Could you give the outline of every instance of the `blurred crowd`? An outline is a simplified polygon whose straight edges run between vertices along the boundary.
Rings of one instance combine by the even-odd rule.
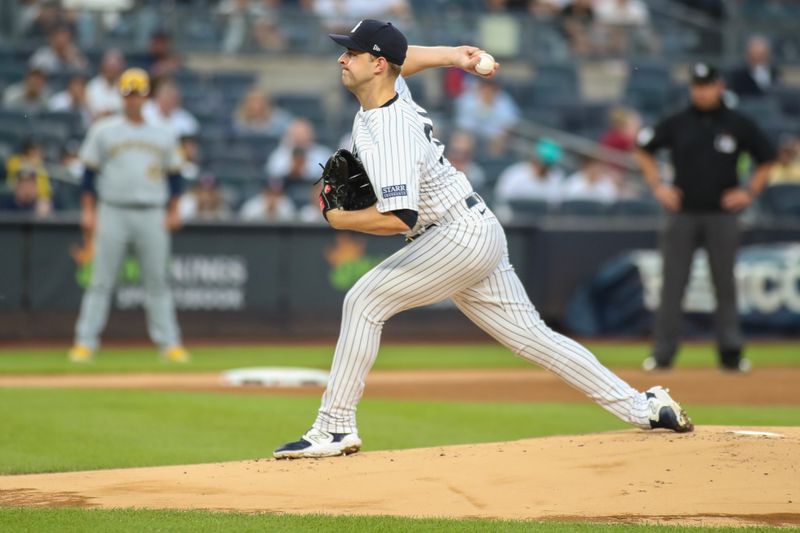
[[[123,31],[131,22],[111,11],[100,22],[81,11],[64,9],[59,2],[29,0],[18,10],[17,31],[38,44],[23,61],[17,78],[0,78],[0,173],[4,173],[5,190],[0,193],[0,211],[26,211],[40,217],[77,208],[78,185],[83,169],[77,154],[84,133],[91,124],[122,109],[116,83],[125,67],[138,66],[149,70],[155,85],[144,112],[147,121],[167,124],[180,140],[187,188],[179,207],[184,220],[322,221],[316,206],[318,168],[337,147],[345,144],[352,115],[331,117],[317,96],[270,94],[259,85],[256,73],[205,78],[187,68],[185,53],[176,46],[173,35],[146,17],[147,8],[159,3],[141,2],[137,28],[148,30],[144,46],[133,50],[110,49],[99,52],[80,43],[92,43],[99,28]],[[445,141],[447,158],[473,182],[474,188],[508,214],[522,200],[546,212],[591,213],[628,201],[644,203],[648,194],[639,176],[628,167],[598,157],[572,154],[554,138],[544,137],[522,143],[515,132],[519,123],[558,114],[556,126],[594,141],[603,152],[621,156],[634,152],[639,128],[667,110],[677,87],[668,68],[636,68],[632,65],[624,98],[599,107],[581,106],[576,71],[536,65],[533,81],[519,85],[504,76],[480,80],[458,71],[442,71],[440,80],[444,103],[435,108],[446,131],[436,133]],[[620,54],[635,48],[657,56],[662,46],[652,27],[648,6],[643,0],[472,0],[486,13],[522,13],[550,23],[563,37],[574,57]],[[387,18],[410,27],[417,5],[406,0],[223,0],[209,3],[220,30],[221,51],[232,54],[251,47],[285,53],[293,42],[280,23],[286,6],[315,15],[325,32],[346,32],[359,18]],[[775,97],[784,88],[781,69],[773,63],[769,38],[755,35],[748,41],[739,64],[728,69],[728,102],[767,120],[761,109],[774,110],[784,104]],[[769,181],[775,184],[800,184],[800,139],[790,131],[771,132],[781,151]],[[718,0],[672,0],[715,20],[726,17],[724,3]],[[777,111],[800,114],[796,98]],[[411,84],[422,105],[427,105],[423,86]],[[32,124],[29,135],[19,136],[20,124]],[[679,98],[686,90],[678,85]]]

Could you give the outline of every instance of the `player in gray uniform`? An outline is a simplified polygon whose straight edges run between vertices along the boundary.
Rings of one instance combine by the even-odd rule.
[[[541,320],[509,262],[505,233],[490,209],[472,189],[466,177],[443,158],[444,146],[432,135],[432,123],[423,109],[414,103],[400,74],[408,49],[405,37],[389,23],[364,19],[347,35],[331,35],[332,39],[347,49],[339,58],[343,83],[362,104],[353,124],[351,150],[360,157],[377,195],[377,204],[359,211],[330,210],[325,213],[332,228],[381,235],[405,234],[411,242],[363,276],[345,296],[341,328],[328,383],[315,423],[302,437],[275,450],[275,458],[320,457],[353,453],[362,447],[356,424],[356,406],[364,390],[366,377],[376,358],[383,324],[398,312],[451,298],[467,317],[518,355],[553,372],[619,418],[640,428],[665,428],[680,432],[692,431],[693,425],[682,409],[661,386],[640,393],[607,369],[586,348],[548,328]],[[407,72],[451,63],[446,49],[412,49]],[[469,53],[459,64],[474,73],[478,53]]]
[[[146,310],[149,335],[166,359],[175,362],[185,362],[190,357],[182,344],[168,281],[168,265],[170,245],[170,231],[179,228],[177,205],[182,180],[178,170],[181,162],[176,138],[168,128],[145,123],[141,111],[150,87],[148,74],[141,69],[129,69],[120,76],[119,89],[124,98],[124,114],[99,120],[89,130],[79,153],[87,168],[83,184],[81,223],[87,239],[94,239],[92,282],[84,294],[76,329],[75,343],[68,355],[72,362],[91,361],[99,344],[99,337],[107,321],[112,291],[128,246],[132,245],[139,261],[146,297]]]

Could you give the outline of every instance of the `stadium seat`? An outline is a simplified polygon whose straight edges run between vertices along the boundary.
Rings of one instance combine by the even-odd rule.
[[[671,86],[653,82],[652,84],[638,83],[628,85],[625,90],[625,101],[630,105],[642,112],[660,116],[664,114],[671,106]]]
[[[561,203],[558,209],[557,213],[562,215],[573,216],[599,216],[607,214],[610,208],[605,204],[601,202],[590,200],[566,200]]]
[[[251,148],[246,144],[235,142],[210,145],[204,153],[204,157],[211,160],[218,161],[249,162],[253,162],[253,154]]]
[[[661,214],[661,210],[659,204],[652,200],[642,199],[624,199],[618,201],[611,205],[610,212],[613,215],[627,217],[655,217]]]
[[[244,147],[248,150],[253,161],[261,165],[265,163],[269,156],[275,149],[278,145],[280,140],[276,137],[256,134],[234,134],[230,144],[235,144],[239,146]]]
[[[302,117],[306,118],[316,125],[325,120],[325,113],[319,96],[307,94],[290,94],[282,93],[273,95],[273,99],[278,106],[288,111],[297,117]]]
[[[528,199],[524,200],[511,200],[508,204],[512,211],[514,221],[521,220],[526,220],[538,218],[547,215],[550,211],[550,205],[545,200]]]
[[[518,158],[514,157],[480,157],[475,161],[484,171],[488,183],[493,184],[495,183],[502,172],[507,168],[518,161]]]
[[[600,102],[600,103],[579,102],[575,103],[558,105],[557,109],[561,116],[561,126],[566,130],[572,133],[581,134],[587,137],[593,137],[592,133],[602,132],[606,127],[608,120],[608,116],[609,104]]]
[[[627,86],[658,86],[667,87],[672,85],[671,77],[669,67],[664,63],[656,61],[649,62],[639,61],[634,61],[629,64]]]
[[[777,98],[761,97],[742,97],[738,103],[738,109],[743,113],[748,114],[752,117],[760,119],[765,118],[782,117],[781,105]]]
[[[313,187],[312,183],[303,181],[289,180],[285,183],[285,187],[284,191],[289,198],[294,202],[295,206],[300,207],[309,202],[312,188]]]
[[[767,187],[760,196],[759,200],[764,214],[774,217],[800,217],[800,185],[796,184],[780,184]]]
[[[796,118],[800,118],[800,90],[794,87],[779,87],[773,90],[772,95],[776,99],[781,110],[784,114]]]
[[[51,124],[57,124],[57,128],[66,130],[69,135],[80,136],[84,133],[84,125],[81,117],[79,114],[67,111],[47,111],[39,114],[34,121],[38,128],[45,128]]]
[[[226,95],[233,94],[241,95],[248,89],[254,85],[256,81],[256,75],[252,72],[239,72],[232,71],[228,72],[216,72],[212,74],[209,81],[212,85]]]
[[[81,194],[81,189],[80,185],[57,180],[51,180],[52,187],[53,203],[56,210],[61,211],[76,211],[80,210],[81,204],[80,200]]]
[[[212,161],[208,167],[214,175],[221,180],[229,183],[238,181],[241,182],[257,182],[263,180],[265,176],[264,170],[258,165],[250,163],[236,163],[224,161]]]
[[[534,83],[544,85],[555,85],[564,87],[572,93],[577,94],[579,85],[578,80],[578,76],[574,65],[570,63],[552,63],[550,64],[543,64],[535,65],[535,72]]]

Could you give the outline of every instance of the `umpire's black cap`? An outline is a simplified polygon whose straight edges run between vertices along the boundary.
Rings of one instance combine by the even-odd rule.
[[[372,55],[385,57],[388,61],[397,65],[402,65],[405,61],[408,45],[406,38],[399,30],[390,23],[371,19],[364,19],[357,23],[355,27],[351,30],[349,35],[329,34],[330,38],[342,46],[354,50],[371,53]]]
[[[709,63],[699,62],[692,66],[691,73],[691,83],[694,85],[702,85],[715,82],[720,79],[720,74],[718,69]]]

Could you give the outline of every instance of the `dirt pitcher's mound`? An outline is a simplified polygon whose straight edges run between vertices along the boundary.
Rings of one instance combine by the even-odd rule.
[[[705,426],[683,436],[668,432],[626,431],[578,436],[562,436],[500,443],[368,453],[321,460],[285,461],[266,460],[106,471],[0,477],[0,506],[55,506],[167,508],[310,513],[503,518],[623,521],[657,520],[712,524],[800,524],[800,428],[734,428]]]

